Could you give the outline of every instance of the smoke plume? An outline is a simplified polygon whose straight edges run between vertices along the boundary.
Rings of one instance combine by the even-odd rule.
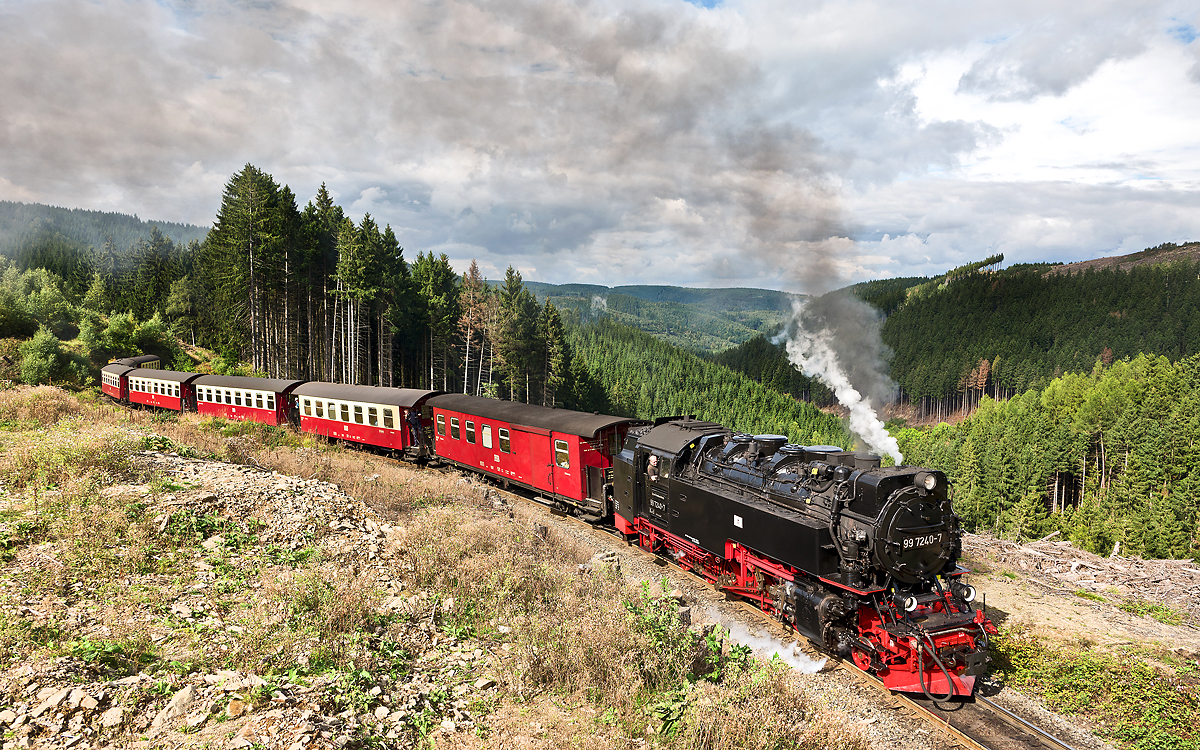
[[[849,293],[835,292],[813,299],[796,299],[792,321],[781,337],[786,336],[786,347],[791,363],[808,376],[817,378],[832,390],[840,403],[850,411],[850,429],[874,451],[891,457],[897,466],[904,462],[896,440],[887,432],[876,410],[889,401],[896,385],[886,374],[889,351],[880,338],[881,314]]]

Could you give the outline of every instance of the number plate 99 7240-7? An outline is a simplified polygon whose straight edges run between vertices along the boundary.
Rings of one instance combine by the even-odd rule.
[[[927,535],[905,538],[902,543],[902,549],[912,549],[932,545],[941,541],[941,533],[935,533]]]

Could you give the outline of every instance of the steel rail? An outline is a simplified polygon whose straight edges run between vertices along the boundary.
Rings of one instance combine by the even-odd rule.
[[[1048,741],[1066,750],[1076,750],[1073,746],[1026,720],[1013,712],[984,696],[976,696],[976,700],[989,710],[1000,713],[1006,720],[1017,722],[1037,734],[1040,738]]]

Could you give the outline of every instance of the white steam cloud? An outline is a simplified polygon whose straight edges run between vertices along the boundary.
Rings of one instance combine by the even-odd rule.
[[[886,362],[890,351],[883,345],[879,331],[881,317],[874,309],[849,294],[831,293],[820,298],[809,300],[798,299],[794,302],[793,318],[786,332],[786,348],[791,362],[807,376],[818,378],[832,390],[840,403],[850,411],[849,428],[874,451],[891,457],[897,466],[904,462],[895,437],[890,436],[875,409],[887,401],[895,386],[886,373]]]
[[[602,311],[607,312],[608,308],[607,303],[607,299],[599,295],[594,295],[591,300],[591,308],[593,312]]]
[[[710,608],[704,610],[705,619],[720,625],[729,631],[729,639],[751,648],[753,652],[764,658],[776,657],[801,673],[813,674],[819,671],[827,662],[826,658],[814,659],[801,650],[798,641],[794,641],[789,645],[774,637],[756,635],[740,623],[722,617],[720,613]]]

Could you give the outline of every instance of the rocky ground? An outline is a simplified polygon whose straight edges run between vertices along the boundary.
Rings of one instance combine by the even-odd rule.
[[[436,601],[424,592],[407,592],[391,526],[365,505],[325,482],[287,477],[250,467],[144,451],[135,461],[148,472],[167,479],[174,492],[154,493],[149,485],[109,486],[104,493],[141,496],[158,529],[166,531],[174,521],[210,518],[241,519],[254,529],[255,541],[237,540],[246,523],[207,536],[191,555],[187,570],[125,579],[120,586],[145,593],[140,602],[105,600],[88,593],[8,602],[5,614],[56,630],[76,643],[105,643],[135,629],[146,634],[161,663],[175,656],[216,664],[253,630],[271,578],[288,575],[288,561],[316,555],[379,593],[371,601],[380,613],[405,613],[388,635],[390,648],[405,651],[403,675],[367,674],[352,682],[319,673],[288,677],[226,670],[202,670],[176,676],[143,672],[113,678],[137,658],[131,653],[84,653],[13,665],[0,676],[0,728],[4,729],[3,747],[243,747],[313,748],[355,746],[365,734],[392,740],[431,728],[448,734],[473,730],[475,707],[493,702],[498,686],[495,669],[508,644],[453,638],[441,626],[454,601]],[[10,566],[4,587],[14,589],[22,574],[54,561],[53,544],[24,548]],[[239,571],[260,567],[269,558],[257,580],[245,580]],[[303,653],[317,644],[279,644]]]
[[[1195,625],[1200,619],[1200,568],[1190,560],[1147,560],[1117,556],[1101,557],[1054,538],[1020,544],[987,536],[967,534],[963,541],[967,567],[976,566],[975,581],[980,590],[986,593],[990,615],[996,622],[1029,627],[1053,641],[1086,641],[1108,647],[1136,645],[1167,649],[1200,667],[1200,630]]]

